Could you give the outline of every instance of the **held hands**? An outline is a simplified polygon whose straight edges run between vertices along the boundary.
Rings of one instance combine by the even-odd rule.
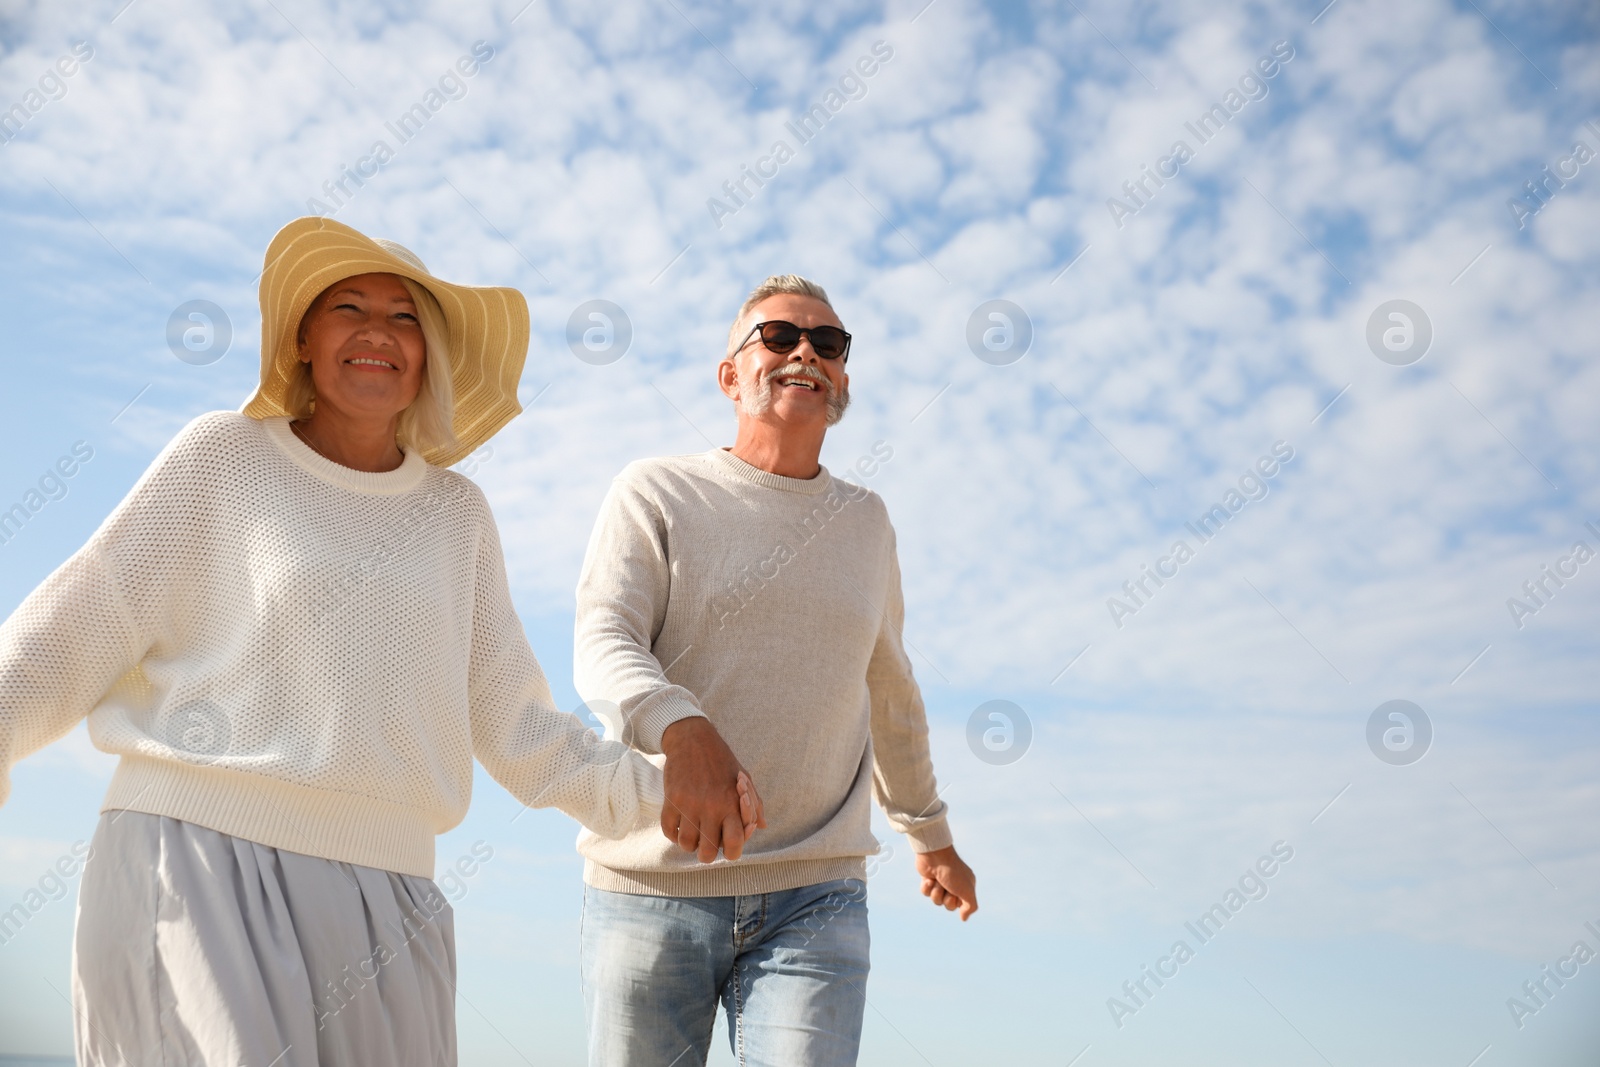
[[[761,802],[752,780],[710,722],[704,717],[695,716],[674,722],[662,735],[662,750],[667,758],[663,773],[665,798],[660,823],[663,834],[685,851],[697,853],[700,863],[712,863],[720,851],[730,861],[741,857],[744,843],[759,829],[767,826]]]
[[[929,852],[915,854],[915,866],[922,879],[922,893],[930,898],[934,904],[951,911],[959,910],[961,920],[965,922],[978,908],[975,892],[975,874],[957,854],[953,846]]]

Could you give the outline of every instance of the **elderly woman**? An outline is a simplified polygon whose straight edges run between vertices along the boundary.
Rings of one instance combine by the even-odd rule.
[[[557,807],[610,838],[659,822],[662,788],[658,767],[558,710],[512,607],[495,523],[479,489],[446,467],[474,450],[519,412],[515,391],[530,336],[526,303],[514,289],[460,287],[433,277],[412,253],[324,218],[290,223],[270,243],[261,280],[262,382],[241,412],[204,414],[179,433],[96,534],[0,625],[0,802],[8,791],[10,763],[62,736],[87,715],[94,744],[119,756],[82,882],[73,962],[76,1039],[80,1064],[455,1064],[453,912],[434,883],[434,836],[459,824],[469,803],[474,757],[525,805]]]

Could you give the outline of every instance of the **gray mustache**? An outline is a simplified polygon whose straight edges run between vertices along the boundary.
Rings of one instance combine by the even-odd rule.
[[[818,368],[802,363],[791,363],[773,370],[763,375],[763,382],[770,385],[775,379],[783,377],[802,377],[818,383],[829,396],[836,390],[833,384]]]

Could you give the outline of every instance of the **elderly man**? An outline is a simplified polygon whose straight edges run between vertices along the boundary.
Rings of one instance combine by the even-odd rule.
[[[632,463],[612,484],[591,539],[578,590],[575,681],[584,698],[620,709],[608,731],[666,765],[662,838],[649,829],[612,842],[586,832],[578,844],[586,859],[581,963],[593,1065],[663,1067],[705,1063],[719,999],[728,1011],[730,1039],[740,1064],[803,1065],[855,1064],[869,962],[864,857],[879,850],[868,824],[873,793],[896,830],[909,836],[925,895],[965,919],[977,910],[974,874],[955,852],[931,766],[924,709],[901,639],[903,604],[893,530],[879,496],[833,477],[818,463],[824,436],[848,406],[848,335],[820,286],[794,275],[771,277],[748,297],[735,320],[717,382],[738,409],[738,432],[732,449]],[[771,821],[746,847],[736,780],[747,766]]]

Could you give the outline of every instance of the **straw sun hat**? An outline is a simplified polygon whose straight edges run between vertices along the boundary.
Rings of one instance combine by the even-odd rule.
[[[516,394],[531,334],[526,299],[514,288],[460,286],[436,279],[413,253],[396,243],[372,239],[330,218],[304,217],[283,226],[268,246],[259,291],[262,325],[261,382],[241,410],[255,419],[291,415],[285,403],[292,380],[301,373],[297,342],[298,325],[317,296],[339,280],[367,273],[391,273],[421,285],[436,298],[445,318],[454,400],[453,429],[459,443],[455,448],[423,450],[423,458],[433,465],[448,466],[469,455],[522,411]]]

